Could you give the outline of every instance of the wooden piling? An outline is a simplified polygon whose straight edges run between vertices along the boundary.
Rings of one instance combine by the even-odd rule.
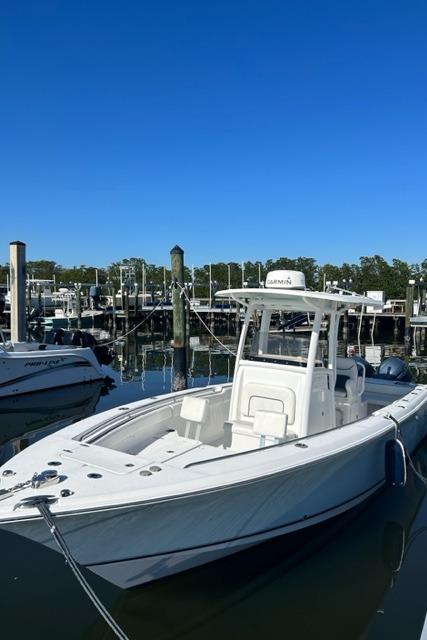
[[[10,242],[10,280],[11,302],[11,342],[24,342],[26,339],[26,247],[25,243],[18,241]]]
[[[186,340],[185,298],[181,294],[184,283],[184,252],[177,244],[171,251],[171,274],[174,285],[172,291],[173,315],[174,352],[173,363],[173,390],[176,391],[182,390],[187,388]]]

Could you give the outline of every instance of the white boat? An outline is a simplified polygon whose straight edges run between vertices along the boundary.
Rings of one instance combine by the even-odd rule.
[[[7,341],[0,330],[0,398],[10,396],[97,380],[107,377],[107,372],[99,361],[95,351],[88,347],[82,347],[34,342],[15,342]]]
[[[226,290],[216,295],[232,299],[247,308],[237,355],[233,383],[183,391],[140,401],[87,418],[47,437],[24,450],[0,468],[0,527],[56,549],[55,541],[34,503],[46,496],[57,527],[77,562],[122,588],[128,588],[220,558],[282,534],[301,530],[348,511],[389,484],[405,482],[405,450],[410,453],[427,433],[427,386],[368,377],[352,358],[337,358],[336,349],[339,316],[350,306],[379,303],[364,296],[306,291],[302,273],[274,272],[267,276],[266,288]],[[275,313],[314,312],[313,326],[304,347],[299,334],[296,348],[289,334],[277,333]],[[318,341],[323,317],[329,320],[328,341]]]

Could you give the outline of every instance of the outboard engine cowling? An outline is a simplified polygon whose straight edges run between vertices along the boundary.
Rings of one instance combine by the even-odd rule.
[[[89,290],[89,295],[92,300],[93,300],[93,304],[94,308],[98,308],[101,298],[101,287],[94,285],[92,285]]]
[[[385,359],[380,365],[377,370],[376,377],[382,379],[394,380],[404,382],[412,382],[412,376],[406,361],[394,356]]]
[[[51,339],[52,340],[51,344],[62,345],[64,344],[65,331],[63,329],[60,328],[56,330],[52,333]]]
[[[81,339],[81,345],[84,347],[88,347],[93,349],[96,345],[97,344],[96,340],[92,334],[86,332],[82,332]]]
[[[108,365],[112,362],[114,353],[112,351],[108,346],[104,345],[97,345],[93,347],[93,351],[100,365]]]

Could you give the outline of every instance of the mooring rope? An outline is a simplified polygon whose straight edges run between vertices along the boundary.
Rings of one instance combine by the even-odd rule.
[[[55,524],[52,514],[46,501],[40,501],[33,504],[37,508],[49,529],[55,541],[64,555],[66,562],[70,567],[79,583],[94,605],[116,636],[121,640],[129,640],[129,638],[123,631],[99,599],[84,577],[73,557],[62,535]]]
[[[165,295],[157,304],[148,315],[146,318],[145,318],[126,333],[121,335],[114,340],[102,344],[108,346],[120,341],[135,331],[147,321],[154,313],[160,305],[167,301],[167,295]]]
[[[385,417],[391,420],[394,424],[396,428],[396,433],[395,437],[402,445],[410,466],[413,471],[418,478],[423,482],[423,484],[427,486],[427,478],[420,473],[416,468],[410,455],[403,441],[399,422],[394,416],[390,414],[386,414]]]
[[[232,351],[223,343],[219,339],[211,330],[194,307],[194,304],[191,308],[198,318],[202,324],[210,334],[221,346],[224,349],[230,354],[235,357],[237,355]],[[181,289],[181,295],[183,295],[191,306],[191,301],[186,291],[185,287],[184,287],[177,282],[177,286]]]
[[[146,322],[151,317],[161,304],[167,301],[167,296],[165,295],[152,310],[149,315],[127,332],[114,340],[102,344],[108,346],[120,342],[124,338],[131,334]],[[236,354],[225,345],[211,330],[194,307],[195,306],[190,307],[211,336],[219,343],[221,347],[234,357]],[[180,295],[185,297],[189,304],[191,305],[191,301],[184,287],[177,282],[173,282],[169,288],[172,289],[175,285],[180,288]]]

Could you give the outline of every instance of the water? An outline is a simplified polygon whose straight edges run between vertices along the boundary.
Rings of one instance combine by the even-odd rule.
[[[122,591],[90,573],[86,574],[98,594],[131,639],[211,639],[310,638],[378,640],[382,638],[416,639],[420,637],[427,608],[427,503],[425,486],[410,471],[405,488],[388,489],[356,511],[305,532],[272,541],[223,560],[128,592]],[[60,555],[22,538],[0,531],[1,564],[0,575],[0,609],[2,638],[39,640],[56,633],[60,639],[110,640],[114,637],[83,593]],[[114,385],[108,389],[101,384],[87,385],[0,401],[0,460],[2,464],[15,453],[51,432],[84,417],[124,403],[170,391],[172,379],[172,352],[167,339],[154,340],[142,335],[118,345],[116,358],[110,372]],[[194,344],[190,354],[191,386],[200,386],[232,380],[233,358],[203,338],[199,344]],[[426,382],[427,354],[423,350],[413,361],[413,371],[420,381]],[[427,475],[427,441],[417,449],[415,460],[418,470]],[[382,354],[403,353],[403,344],[382,344]],[[231,345],[234,338],[223,338]]]

